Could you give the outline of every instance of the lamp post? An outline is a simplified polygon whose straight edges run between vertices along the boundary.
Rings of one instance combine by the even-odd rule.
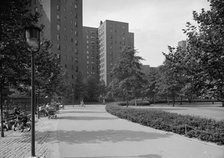
[[[40,28],[37,27],[32,25],[33,26],[26,27],[25,29],[25,33],[26,43],[28,44],[30,52],[31,52],[31,88],[32,86],[31,95],[31,123],[32,121],[31,130],[31,156],[34,157],[35,157],[35,106],[35,88],[34,84],[35,80],[34,75],[34,53],[38,52],[40,48]]]

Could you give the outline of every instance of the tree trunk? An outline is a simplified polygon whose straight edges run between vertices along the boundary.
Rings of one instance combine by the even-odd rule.
[[[175,105],[175,94],[173,94],[172,101],[173,99],[172,104],[173,102],[173,108]]]
[[[126,96],[126,107],[130,106],[129,105],[128,96]]]
[[[222,85],[220,88],[220,94],[222,103],[222,107],[224,107],[224,94],[222,89],[223,89]]]
[[[182,102],[182,95],[181,98],[180,105],[184,104]]]
[[[167,103],[169,106],[169,101],[168,94],[166,98],[167,99]]]
[[[153,104],[155,104],[155,93],[153,96]]]
[[[128,98],[126,101],[126,107],[130,106],[129,105]]]
[[[1,137],[4,137],[4,130],[3,126],[4,128],[3,121],[3,99],[2,88],[3,90],[2,81],[0,84],[0,102],[1,106],[0,104],[1,108],[0,106],[1,110]]]

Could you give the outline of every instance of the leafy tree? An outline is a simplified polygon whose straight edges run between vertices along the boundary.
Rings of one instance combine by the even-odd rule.
[[[169,97],[170,96],[172,97],[173,107],[175,104],[175,98],[179,95],[180,95],[181,90],[184,86],[186,79],[185,75],[183,72],[183,70],[180,62],[179,64],[180,59],[181,56],[179,56],[178,51],[175,50],[175,48],[169,47],[169,54],[167,54],[163,53],[166,58],[165,62],[164,63],[164,70],[163,75],[164,75],[162,79],[163,84],[161,84]]]
[[[9,0],[7,1],[1,1],[0,24],[1,24],[0,31],[0,37],[1,35],[0,44],[0,77],[1,85],[9,85],[14,88],[22,92],[29,94],[30,89],[31,65],[31,54],[28,50],[27,44],[25,43],[24,34],[24,27],[38,22],[39,15],[38,13],[32,14],[28,8],[30,1],[28,0],[19,1],[17,0]],[[59,64],[60,60],[58,59],[56,55],[50,52],[50,48],[51,46],[50,41],[44,41],[41,45],[40,51],[35,54],[35,83],[37,92],[44,96],[53,96],[54,93],[59,92],[57,89],[61,81],[61,68]]]
[[[90,77],[87,79],[86,88],[86,92],[87,90],[86,95],[86,99],[89,101],[96,101],[98,100],[99,92],[99,87],[98,80],[94,77]]]
[[[191,54],[195,59],[202,70],[199,79],[204,81],[203,89],[206,91],[213,92],[213,95],[217,95],[215,96],[222,101],[222,105],[224,106],[224,26],[224,1],[220,0],[209,0],[211,4],[210,3],[211,9],[207,11],[202,9],[201,13],[193,12],[194,20],[198,23],[198,27],[194,26],[187,22],[187,28],[184,30],[188,37],[189,45],[190,50],[191,48]]]
[[[62,95],[61,91],[63,88],[62,86],[64,85],[63,80],[63,71],[60,64],[60,60],[57,56],[56,54],[50,52],[49,50],[51,47],[51,45],[49,41],[45,41],[40,50],[35,56],[35,80],[38,89],[42,89],[42,93],[51,97],[55,95]]]
[[[116,94],[125,98],[127,102],[127,107],[129,99],[134,98],[140,97],[141,92],[144,84],[146,82],[144,74],[141,70],[141,65],[140,60],[144,60],[139,56],[136,56],[136,50],[129,48],[125,48],[121,55],[120,61],[115,66],[112,71],[113,76],[113,80],[111,84],[112,90]]]
[[[74,87],[74,95],[76,100],[80,100],[84,99],[87,93],[86,88],[86,82],[85,82],[81,73],[78,73],[76,79]]]
[[[157,68],[152,67],[151,69],[150,67],[150,72],[148,76],[147,75],[148,83],[149,84],[146,84],[145,92],[145,96],[151,99],[151,101],[152,99],[154,104],[155,102],[156,95],[158,92],[158,87],[157,85],[159,77],[158,79],[158,73],[159,69]]]
[[[99,100],[103,102],[104,104],[105,102],[107,91],[107,87],[105,86],[105,82],[104,81],[100,81],[98,84],[99,92]]]
[[[1,12],[0,13],[0,20],[1,18],[0,25],[0,61],[1,65],[0,75],[1,85],[11,85],[18,86],[22,82],[27,81],[22,79],[28,71],[28,59],[29,53],[27,53],[27,47],[24,41],[24,27],[37,22],[39,14],[32,15],[27,8],[28,0],[21,1],[15,0],[9,0],[7,1],[1,1],[0,8]]]

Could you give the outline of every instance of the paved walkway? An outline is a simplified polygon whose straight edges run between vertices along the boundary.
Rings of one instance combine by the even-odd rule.
[[[36,124],[36,155],[48,158],[224,158],[224,146],[218,146],[215,144],[203,142],[195,139],[191,139],[171,133],[164,132],[147,127],[125,120],[120,119],[107,113],[105,110],[105,106],[101,105],[90,105],[85,108],[68,106],[58,114],[59,118],[50,120],[43,118]],[[11,132],[6,133],[6,138],[0,138],[0,158],[26,158],[30,156],[30,133]]]
[[[85,108],[77,107],[66,107],[66,109],[60,113],[60,119],[58,119],[58,127],[54,134],[54,139],[50,140],[51,146],[51,157],[78,158],[224,158],[224,147],[215,145],[215,144],[203,142],[195,139],[191,139],[171,133],[164,132],[147,127],[125,120],[120,119],[105,112],[105,106],[99,105],[90,105]]]

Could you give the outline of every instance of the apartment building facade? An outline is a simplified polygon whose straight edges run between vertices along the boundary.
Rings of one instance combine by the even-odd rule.
[[[98,29],[99,49],[99,70],[100,80],[104,82],[107,87],[112,80],[112,76],[111,72],[114,65],[117,64],[120,58],[121,53],[124,48],[129,47],[134,48],[134,33],[130,33],[129,30],[129,24],[124,22],[120,22],[116,21],[107,20],[103,22],[100,22],[100,25]]]
[[[99,78],[99,55],[98,38],[98,28],[90,27],[83,27],[83,56],[81,60],[82,62],[82,66],[83,76],[84,78],[88,78],[92,77],[98,80]]]
[[[82,17],[83,19],[82,12],[82,0],[32,0],[32,10],[40,13],[41,16],[39,21],[40,25],[44,25],[44,27],[41,35],[42,41],[46,40],[50,40],[52,42],[52,46],[51,51],[56,54],[61,61],[61,65],[65,72],[65,79],[72,85],[74,85],[77,74],[80,71],[81,63],[79,62],[82,57],[82,32],[83,22]]]

